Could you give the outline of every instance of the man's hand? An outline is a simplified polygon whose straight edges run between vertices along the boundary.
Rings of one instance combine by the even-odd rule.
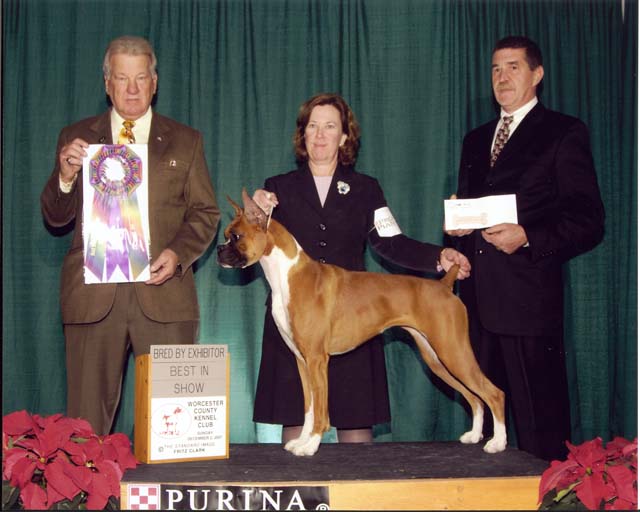
[[[274,207],[278,205],[278,201],[277,197],[275,193],[269,192],[263,189],[257,189],[254,193],[252,198],[265,213],[269,214]]]
[[[464,279],[470,276],[471,270],[471,265],[466,256],[452,248],[445,248],[441,253],[439,262],[444,271],[448,271],[454,264],[459,264],[459,270],[457,275],[457,279],[460,280]]]
[[[509,254],[513,253],[528,242],[525,230],[521,225],[510,223],[502,223],[486,229],[482,231],[482,236],[487,242],[491,244],[499,251]]]
[[[60,177],[63,182],[68,183],[73,182],[77,174],[82,168],[83,158],[87,156],[86,148],[87,150],[89,144],[81,138],[77,138],[68,144],[63,146],[59,154],[60,173]]]
[[[446,234],[450,236],[457,237],[465,236],[470,234],[475,230],[471,229],[446,230],[443,223],[443,230]],[[456,194],[452,194],[449,199],[452,200],[458,199],[457,198]]]
[[[178,256],[172,249],[164,249],[158,257],[152,264],[150,268],[151,278],[145,282],[145,284],[152,285],[160,285],[175,275],[178,264]]]

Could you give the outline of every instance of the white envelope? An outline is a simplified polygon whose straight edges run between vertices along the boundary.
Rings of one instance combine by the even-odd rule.
[[[505,195],[499,195],[487,196],[475,199],[456,199],[444,201],[445,219],[445,230],[472,229],[482,229],[502,223],[518,223],[517,212],[516,198],[515,194],[507,194]]]

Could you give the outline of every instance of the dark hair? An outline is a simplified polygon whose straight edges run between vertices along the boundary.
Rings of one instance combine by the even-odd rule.
[[[525,49],[525,57],[530,69],[534,71],[537,67],[542,66],[543,62],[542,54],[537,44],[530,39],[524,36],[508,36],[503,38],[497,42],[493,50],[492,54],[501,49]]]
[[[343,165],[351,166],[355,164],[359,147],[360,129],[354,114],[346,102],[340,95],[332,93],[321,93],[314,96],[305,102],[300,106],[296,122],[296,130],[293,139],[294,149],[297,162],[306,162],[308,159],[308,154],[305,143],[305,130],[309,120],[312,110],[317,106],[330,105],[336,108],[339,112],[343,131],[347,138],[344,143],[339,149],[338,160]]]

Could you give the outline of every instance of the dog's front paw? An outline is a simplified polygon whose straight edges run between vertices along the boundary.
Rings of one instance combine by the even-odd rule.
[[[290,441],[285,445],[285,449],[297,456],[313,456],[317,451],[321,440],[321,436],[317,434],[314,434],[309,437],[301,437]]]
[[[462,435],[459,439],[461,443],[466,444],[476,444],[484,438],[481,432],[476,432],[472,430]]]
[[[506,450],[507,440],[505,436],[498,436],[496,435],[490,440],[486,443],[484,447],[484,451],[488,453],[497,453]]]

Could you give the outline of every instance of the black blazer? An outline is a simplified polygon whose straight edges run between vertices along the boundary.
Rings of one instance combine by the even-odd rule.
[[[489,164],[491,145],[498,119],[469,132],[464,140],[459,172],[458,198],[472,198],[501,194],[516,194],[519,224],[525,229],[530,244],[508,256],[483,240],[480,229],[456,240],[456,244],[472,263],[472,278],[460,282],[461,295],[471,312],[477,312],[484,327],[491,332],[509,335],[543,335],[557,333],[562,328],[563,312],[563,289],[562,264],[569,259],[592,248],[601,241],[604,231],[604,212],[591,152],[588,130],[581,120],[547,109],[539,102],[526,116],[508,141],[492,169]]]
[[[299,169],[269,178],[265,182],[265,189],[277,194],[279,206],[274,209],[273,217],[284,225],[313,259],[337,265],[349,270],[364,270],[364,253],[367,242],[384,258],[400,266],[414,270],[436,273],[436,266],[441,247],[416,241],[403,235],[382,238],[378,235],[373,222],[375,210],[387,206],[382,189],[376,179],[357,172],[351,168],[338,166],[334,174],[324,206],[321,205],[311,171],[306,164]],[[341,194],[338,189],[338,182],[348,184],[348,193]]]

